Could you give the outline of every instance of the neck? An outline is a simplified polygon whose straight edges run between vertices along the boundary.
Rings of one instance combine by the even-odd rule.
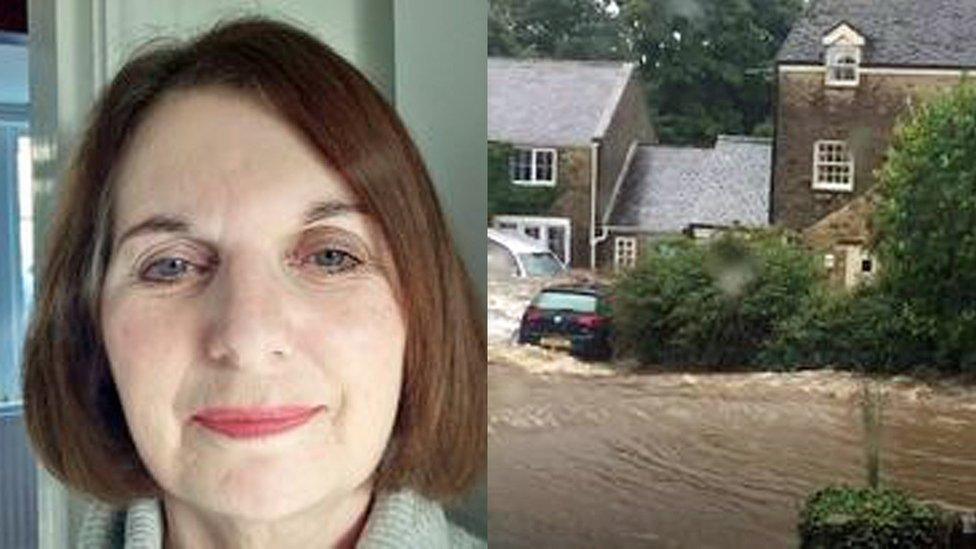
[[[247,518],[197,508],[187,502],[168,495],[163,498],[163,512],[165,519],[165,549],[202,548],[222,548],[233,547],[242,549],[272,547],[279,549],[306,547],[328,547],[340,549],[354,548],[366,522],[371,504],[371,487],[366,486],[339,499],[324,499],[311,506],[288,515],[267,520]]]

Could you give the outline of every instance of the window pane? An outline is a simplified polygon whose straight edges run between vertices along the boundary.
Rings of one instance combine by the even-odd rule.
[[[597,296],[564,292],[543,292],[534,300],[533,305],[538,308],[553,310],[569,310],[586,313],[596,311],[597,301]]]
[[[535,154],[536,161],[535,170],[535,180],[540,181],[553,181],[553,153],[550,151],[536,151]]]
[[[528,254],[521,254],[522,262],[528,276],[553,276],[562,272],[563,268],[559,261],[553,254],[544,252],[539,252]]]
[[[34,282],[34,228],[32,182],[32,178],[29,136],[23,135],[18,138],[17,145],[18,181],[18,189],[20,241],[21,274],[25,299],[24,303],[25,309],[30,309],[33,302]]]
[[[0,272],[0,355],[0,401],[16,401],[21,398],[20,377],[20,357],[27,317],[27,294],[32,282],[23,276],[31,266],[22,260],[33,255],[32,240],[23,237],[23,232],[32,233],[32,220],[29,207],[24,207],[17,195],[30,195],[28,140],[22,136],[25,130],[22,126],[4,124],[0,129],[0,179]],[[31,255],[25,256],[23,248]]]
[[[532,179],[532,151],[529,149],[518,149],[514,151],[511,161],[512,171],[512,179],[516,181],[527,181]]]
[[[566,232],[565,228],[560,226],[549,226],[547,233],[547,244],[550,250],[558,256],[560,260],[564,262],[566,261],[565,254]]]
[[[815,146],[815,176],[814,183],[823,184],[835,187],[849,187],[853,185],[853,159],[848,150],[845,142],[827,141],[820,141]]]

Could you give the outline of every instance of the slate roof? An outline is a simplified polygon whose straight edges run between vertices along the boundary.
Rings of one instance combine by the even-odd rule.
[[[633,69],[632,63],[605,61],[576,61],[528,59],[488,58],[488,140],[524,145],[551,146],[587,146],[595,138],[602,138]]]
[[[872,66],[895,66],[969,68],[976,66],[976,0],[813,0],[804,14],[791,30],[777,56],[778,62],[805,64],[823,62],[822,37],[842,22],[848,23],[865,37],[866,44],[862,54],[862,64]]]
[[[737,136],[720,136],[712,149],[650,145],[639,145],[633,155],[607,220],[607,225],[635,227],[646,233],[678,233],[692,224],[723,226],[763,227],[768,225],[772,148],[771,139]]]

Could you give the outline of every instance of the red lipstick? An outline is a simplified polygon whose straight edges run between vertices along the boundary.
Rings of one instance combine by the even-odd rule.
[[[192,417],[194,421],[206,428],[232,438],[252,438],[273,435],[294,429],[307,422],[324,407],[296,406],[281,406],[279,407],[211,408],[203,409]]]

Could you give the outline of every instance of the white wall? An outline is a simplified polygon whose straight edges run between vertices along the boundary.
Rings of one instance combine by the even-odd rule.
[[[105,64],[107,74],[113,74],[138,46],[153,38],[161,36],[187,37],[205,30],[221,19],[250,14],[261,14],[285,20],[314,33],[361,70],[390,97],[393,86],[393,33],[392,0],[209,0],[205,1],[195,0],[102,0],[104,8],[99,12],[96,5],[96,21],[100,16],[104,30]]]

